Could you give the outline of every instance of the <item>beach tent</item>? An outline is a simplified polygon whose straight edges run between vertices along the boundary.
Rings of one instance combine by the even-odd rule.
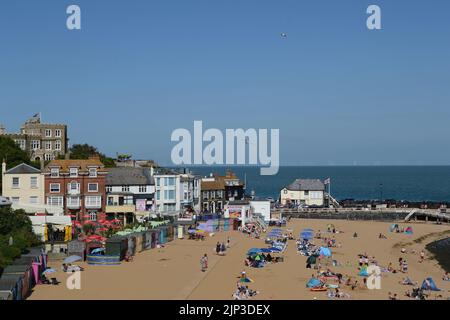
[[[332,253],[330,249],[325,247],[321,247],[319,252],[320,256],[331,257],[332,255]]]
[[[424,290],[437,291],[441,291],[436,285],[432,277],[428,277],[428,278],[424,280],[421,288]]]
[[[393,224],[392,226],[391,224],[390,231],[391,232],[393,232],[398,230],[399,228],[398,224]]]
[[[248,250],[247,255],[251,255],[256,254],[261,252],[261,249],[257,248],[252,248]]]
[[[363,267],[361,267],[360,272],[359,271],[358,276],[366,277],[370,275],[369,274],[367,270],[367,267],[365,266]]]
[[[322,286],[322,282],[316,278],[311,278],[306,285],[307,288],[315,288],[320,287]]]
[[[412,227],[407,227],[404,232],[406,234],[413,234],[413,230]]]

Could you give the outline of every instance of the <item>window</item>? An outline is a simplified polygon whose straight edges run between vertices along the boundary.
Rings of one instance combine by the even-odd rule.
[[[52,136],[52,132],[51,129],[45,129],[45,137],[51,137]]]
[[[61,149],[61,142],[60,140],[56,140],[55,143],[55,150],[60,151]]]
[[[97,219],[97,211],[89,211],[89,220],[94,221],[98,220]]]
[[[88,186],[88,192],[98,192],[98,183],[89,183]]]
[[[209,195],[208,194],[209,192],[208,191],[204,191],[203,194],[203,199],[206,200],[208,199]]]
[[[51,171],[51,177],[59,177],[59,169],[57,168],[52,168]]]
[[[174,186],[175,184],[175,178],[173,177],[167,177],[164,182],[165,186]]]
[[[158,186],[160,186],[160,182],[161,178],[156,178],[156,186],[160,187]]]
[[[40,149],[40,141],[38,140],[32,140],[31,143],[31,149],[34,150]]]
[[[101,207],[101,196],[86,196],[85,199],[85,205],[88,207],[93,207],[97,208]]]
[[[38,177],[30,177],[30,188],[38,188]]]
[[[79,208],[80,206],[80,198],[78,197],[67,197],[67,207],[72,208]]]
[[[69,193],[79,192],[80,190],[80,184],[75,181],[73,181],[69,183],[68,186]]]
[[[147,186],[139,186],[139,192],[142,193],[146,193],[147,191]]]
[[[78,168],[70,168],[70,177],[78,177]]]
[[[165,190],[164,193],[164,198],[167,200],[175,200],[175,190]]]
[[[37,204],[38,202],[38,197],[36,196],[30,196],[29,201],[30,204]]]
[[[59,193],[60,191],[60,184],[58,183],[54,183],[50,184],[50,192],[53,193]]]
[[[26,148],[26,141],[21,139],[17,139],[19,140],[15,140],[16,144],[23,150],[27,149]]]
[[[48,161],[54,160],[54,155],[50,154],[45,154],[44,157],[45,160]]]
[[[50,206],[55,206],[62,207],[63,205],[63,197],[48,197],[47,200],[47,204]]]
[[[61,137],[61,129],[56,129],[55,132],[55,137],[59,137],[57,138]]]
[[[112,191],[112,186],[106,186],[106,191],[107,193],[111,193]]]
[[[122,186],[122,192],[129,192],[130,191],[130,187],[128,186]]]
[[[52,150],[52,146],[51,141],[46,141],[45,144],[45,150]]]
[[[160,200],[161,198],[161,192],[162,191],[158,190],[156,192],[156,200]]]
[[[304,195],[307,196],[309,196],[309,191],[304,191]]]
[[[11,199],[12,203],[19,203],[20,199],[20,197],[12,197]]]
[[[89,171],[89,177],[97,177],[97,169],[95,168],[90,168]]]
[[[107,201],[108,206],[113,206],[114,204],[114,197],[109,197],[108,196]]]
[[[12,188],[19,188],[20,186],[20,179],[17,177],[13,177],[12,180]]]

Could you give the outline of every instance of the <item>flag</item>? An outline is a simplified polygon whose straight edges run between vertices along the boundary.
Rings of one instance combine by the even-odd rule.
[[[324,182],[325,185],[327,185],[331,184],[331,179],[329,178],[327,178]]]

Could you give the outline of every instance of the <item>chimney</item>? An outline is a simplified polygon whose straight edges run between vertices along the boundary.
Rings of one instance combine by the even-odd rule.
[[[154,176],[154,168],[155,167],[151,166],[150,171],[150,175],[153,176]]]
[[[6,163],[5,159],[3,159],[2,166],[2,174],[5,174],[6,170]]]

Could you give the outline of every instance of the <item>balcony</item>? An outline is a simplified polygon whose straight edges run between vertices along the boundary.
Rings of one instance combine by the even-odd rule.
[[[80,189],[71,189],[69,188],[67,192],[69,196],[70,195],[80,195]]]
[[[131,212],[131,213],[135,212],[135,207],[136,206],[127,204],[121,205],[113,204],[109,205],[109,203],[106,207],[106,213],[127,213]]]
[[[81,202],[79,197],[68,197],[67,200],[67,205],[66,205],[68,209],[80,209],[81,205]]]
[[[100,196],[87,196],[85,199],[85,207],[88,209],[101,209],[102,205],[102,200]]]

